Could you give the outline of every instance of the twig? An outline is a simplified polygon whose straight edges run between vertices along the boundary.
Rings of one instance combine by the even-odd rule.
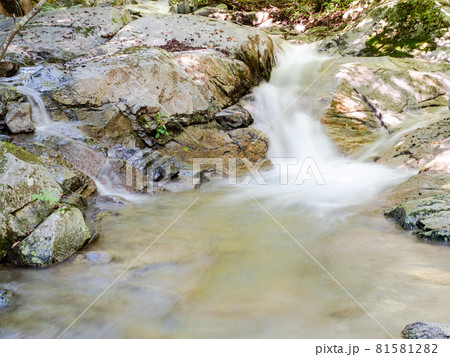
[[[40,12],[45,4],[49,0],[40,0],[38,4],[26,15],[19,21],[15,23],[13,27],[9,31],[5,39],[0,47],[0,61],[3,60],[5,54],[10,44],[15,36],[34,16]]]

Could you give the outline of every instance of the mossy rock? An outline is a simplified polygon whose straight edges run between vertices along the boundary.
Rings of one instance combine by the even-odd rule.
[[[70,257],[87,243],[92,236],[84,221],[83,215],[79,209],[69,206],[63,206],[54,212],[27,237],[14,247],[8,255],[7,259],[9,263],[22,266],[37,267],[45,267],[62,262]]]
[[[53,211],[56,202],[60,200],[62,193],[61,187],[53,178],[50,173],[35,156],[7,142],[0,142],[0,261],[4,258],[6,252],[14,242],[19,240],[27,235],[27,232],[33,229]],[[52,194],[52,203],[48,200],[35,199],[44,193]]]
[[[417,234],[424,239],[448,241],[450,238],[450,193],[426,198],[408,201],[400,205],[388,213],[387,216],[394,218],[405,230],[418,230]]]

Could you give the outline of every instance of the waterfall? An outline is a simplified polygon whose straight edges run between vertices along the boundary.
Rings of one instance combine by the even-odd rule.
[[[20,72],[15,77],[5,78],[0,81],[0,85],[3,85],[7,87],[11,87],[27,97],[28,101],[31,105],[32,109],[32,119],[37,130],[40,130],[53,124],[54,124],[47,111],[41,95],[38,91],[34,88],[35,84],[32,77],[41,70],[43,66],[38,66],[34,67],[27,67],[21,68]]]
[[[53,124],[54,124],[49,115],[46,109],[40,93],[30,88],[23,86],[17,86],[16,89],[21,93],[27,96],[28,100],[32,107],[32,118],[37,130],[42,129]]]
[[[297,205],[315,209],[320,214],[354,205],[363,204],[386,188],[402,182],[413,173],[385,167],[378,164],[353,160],[340,153],[332,141],[324,132],[318,119],[314,114],[318,100],[312,93],[311,89],[314,84],[320,83],[320,70],[327,58],[318,54],[311,45],[301,46],[282,43],[277,55],[278,63],[271,76],[270,80],[254,90],[255,100],[252,114],[255,120],[255,125],[269,137],[269,147],[268,156],[274,165],[273,169],[264,175],[267,184],[255,184],[246,194],[268,200],[271,205]]]

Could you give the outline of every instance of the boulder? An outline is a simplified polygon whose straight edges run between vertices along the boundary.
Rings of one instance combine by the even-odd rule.
[[[215,170],[220,174],[227,174],[234,169],[232,165],[236,164],[236,171],[240,174],[256,167],[263,167],[269,164],[266,154],[268,149],[268,138],[257,129],[251,128],[237,129],[229,132],[225,132],[217,125],[208,124],[206,125],[193,125],[188,127],[182,132],[171,139],[166,145],[164,151],[174,158],[179,167],[187,169],[191,169],[194,162],[198,159],[206,159],[200,162],[203,170]]]
[[[377,155],[377,162],[402,167],[410,167],[415,169],[424,170],[440,171],[450,173],[450,156],[448,158],[450,146],[450,117],[441,120],[435,121],[430,124],[411,131],[401,136],[386,150]]]
[[[244,62],[237,59],[229,58],[212,50],[201,50],[185,51],[173,54],[175,60],[186,72],[196,85],[206,100],[211,104],[213,108],[224,108],[234,103],[251,89],[257,83],[257,79],[253,76],[250,69]]]
[[[21,103],[8,111],[5,122],[7,127],[13,134],[24,133],[28,133],[33,132],[36,128],[33,122],[32,117],[32,108],[30,103]]]
[[[94,48],[106,42],[131,20],[129,13],[124,9],[109,7],[98,7],[94,8],[84,8],[62,9],[54,11],[40,13],[33,18],[21,32],[21,36],[16,36],[8,50],[6,57],[12,62],[23,61],[30,63],[44,60],[50,62],[64,62],[87,53]],[[0,42],[4,39],[9,28],[1,23],[9,20],[0,20]]]
[[[53,210],[56,202],[60,200],[62,193],[61,188],[41,162],[36,157],[21,149],[9,143],[0,142],[0,261],[4,257],[9,247],[17,241],[26,236],[28,232],[40,224]],[[44,199],[40,199],[41,195]]]
[[[45,267],[62,262],[70,257],[87,243],[91,237],[91,234],[85,223],[81,211],[75,207],[63,206],[54,212],[28,236],[15,246],[8,255],[7,259],[9,263],[22,266],[39,267]]]
[[[16,139],[15,143],[21,148],[34,155],[44,164],[57,183],[61,186],[64,196],[69,196],[73,194],[80,195],[84,198],[87,198],[93,194],[96,190],[95,182],[87,175],[76,168],[63,157],[62,157],[58,151],[49,146],[32,140],[22,141]]]
[[[19,103],[26,100],[26,97],[21,94],[12,87],[0,86],[0,131],[7,131],[8,129],[5,122],[6,116],[9,110],[10,109],[18,106]]]
[[[78,58],[65,65],[71,70],[64,82],[68,84],[53,94],[53,98],[61,104],[68,106],[87,106],[91,108],[99,107],[108,104],[120,103],[120,107],[124,112],[128,112],[133,115],[143,113],[155,114],[161,109],[170,115],[183,114],[188,116],[200,111],[208,110],[208,104],[195,85],[183,69],[178,66],[166,52],[157,48],[131,47],[122,51],[116,51],[111,55],[106,52],[101,55],[95,55],[96,59],[87,57]],[[102,46],[95,51],[102,52]]]
[[[343,58],[324,64],[320,77],[312,89],[313,95],[319,99],[321,119],[326,131],[336,143],[340,150],[346,153],[354,153],[375,142],[388,130],[392,132],[413,119],[425,119],[434,120],[448,117],[447,98],[448,79],[450,74],[450,65],[445,63],[436,64],[417,60],[381,57],[379,58]]]
[[[440,195],[419,199],[406,201],[387,214],[396,220],[404,229],[411,230],[416,229],[419,236],[425,239],[448,241],[450,238],[450,193],[445,193]]]
[[[233,59],[238,59],[242,61],[250,68],[252,77],[259,80],[268,79],[273,62],[273,44],[270,38],[258,29],[240,26],[227,22],[193,16],[162,14],[156,14],[135,21],[122,29],[106,46],[113,49],[134,46],[158,47],[166,49],[170,52],[179,51],[205,49],[212,49]]]
[[[450,339],[450,324],[437,323],[433,322],[420,321],[408,325],[403,329],[402,334],[405,339]]]

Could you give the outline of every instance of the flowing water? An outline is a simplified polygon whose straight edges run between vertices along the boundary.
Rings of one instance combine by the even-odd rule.
[[[383,194],[390,187],[405,180],[411,173],[389,169],[379,165],[343,158],[322,131],[314,113],[315,99],[308,92],[324,60],[308,47],[287,47],[280,55],[270,81],[256,89],[253,112],[256,123],[270,138],[270,156],[277,165],[257,180],[230,185],[227,180],[215,181],[196,190],[153,196],[118,208],[103,220],[104,235],[72,260],[49,269],[37,270],[0,267],[0,285],[17,293],[17,303],[14,309],[0,314],[0,337],[53,337],[115,338],[229,337],[366,338],[398,337],[405,324],[421,319],[443,321],[450,320],[450,313],[445,309],[450,291],[450,264],[448,249],[423,243],[384,218],[382,211],[386,203]]]
[[[32,119],[37,130],[44,130],[54,124],[47,111],[43,100],[39,91],[34,88],[33,78],[42,68],[40,65],[35,67],[26,67],[22,68],[18,75],[10,78],[5,78],[0,81],[0,85],[13,88],[22,94],[26,96],[32,108]]]

